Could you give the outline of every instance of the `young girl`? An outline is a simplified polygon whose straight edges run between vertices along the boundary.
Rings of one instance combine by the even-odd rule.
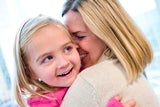
[[[16,72],[16,84],[15,88],[16,94],[16,99],[19,105],[22,107],[29,105],[31,107],[59,107],[66,92],[68,87],[73,83],[79,73],[81,64],[79,55],[77,51],[78,46],[74,44],[74,42],[71,37],[66,28],[59,22],[49,17],[44,16],[40,15],[36,17],[25,22],[25,23],[20,29],[16,37],[14,51],[15,56]],[[123,107],[123,105],[119,102],[121,98],[118,95],[117,99],[113,98],[108,102],[107,107]],[[134,105],[133,102],[126,103],[123,104],[128,107],[132,107]]]

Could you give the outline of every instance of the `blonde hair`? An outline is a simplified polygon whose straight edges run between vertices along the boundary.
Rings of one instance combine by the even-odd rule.
[[[27,45],[30,41],[32,38],[34,33],[38,30],[52,23],[53,24],[66,32],[66,35],[73,41],[67,29],[58,21],[46,16],[42,15],[38,15],[37,17],[30,19],[23,24],[20,28],[17,34],[15,39],[14,52],[15,62],[16,70],[15,87],[15,91],[16,99],[18,103],[20,106],[24,106],[25,105],[24,102],[25,104],[23,97],[29,95],[33,95],[44,96],[41,94],[45,93],[50,92],[56,89],[56,87],[52,87],[40,81],[36,80],[32,78],[32,75],[34,75],[33,71],[30,68],[29,70],[29,65],[27,65],[26,50]],[[38,92],[35,90],[40,89]]]
[[[73,10],[74,11],[78,11],[81,15],[85,23],[93,33],[106,43],[109,48],[110,48],[111,54],[111,58],[115,58],[116,57],[121,63],[125,69],[127,74],[128,74],[128,78],[130,82],[136,79],[138,75],[139,74],[143,72],[148,63],[152,62],[153,55],[152,50],[150,45],[142,33],[134,23],[130,16],[126,12],[121,5],[118,0],[70,0],[72,1],[67,1],[65,5],[64,4],[64,9],[62,15],[66,14],[69,9]]]

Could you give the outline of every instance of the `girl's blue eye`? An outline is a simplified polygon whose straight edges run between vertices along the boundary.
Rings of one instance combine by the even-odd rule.
[[[49,60],[53,58],[52,56],[47,56],[47,57]]]
[[[47,56],[47,58],[46,56],[42,62],[43,63],[45,63],[54,58],[52,57],[54,56]]]
[[[67,54],[71,52],[73,48],[73,46],[69,45],[71,46],[67,46],[64,48],[64,52]]]

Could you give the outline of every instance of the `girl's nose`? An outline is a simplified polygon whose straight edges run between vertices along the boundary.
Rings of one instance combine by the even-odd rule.
[[[62,55],[58,57],[57,60],[57,65],[58,69],[62,69],[67,67],[69,64],[69,60],[64,56]]]

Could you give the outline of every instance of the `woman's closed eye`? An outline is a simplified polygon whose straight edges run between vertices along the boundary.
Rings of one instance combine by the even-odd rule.
[[[86,37],[86,36],[79,35],[75,33],[76,34],[72,34],[73,39],[76,40],[80,40]]]

